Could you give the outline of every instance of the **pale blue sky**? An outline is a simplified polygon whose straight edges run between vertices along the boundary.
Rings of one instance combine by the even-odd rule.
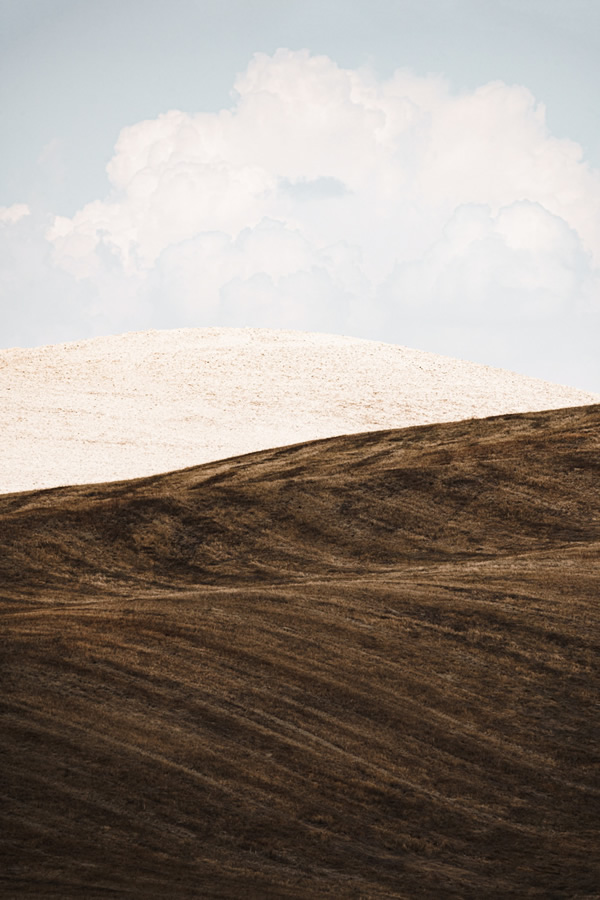
[[[595,193],[600,165],[600,2],[589,0],[259,0],[0,0],[0,102],[3,118],[0,208],[7,208],[2,262],[6,272],[0,304],[0,345],[31,344],[154,325],[267,324],[351,332],[502,365],[600,391],[600,374],[595,347],[599,313],[598,276],[600,211]],[[365,174],[381,164],[367,154],[340,181],[340,194],[348,193],[344,216],[330,216],[332,199],[317,212],[290,210],[282,201],[224,221],[202,218],[182,231],[148,239],[156,251],[133,287],[131,270],[117,273],[112,253],[123,253],[123,232],[139,234],[139,221],[128,207],[108,241],[111,265],[76,271],[60,259],[55,230],[52,258],[47,230],[57,216],[71,218],[87,204],[116,196],[105,171],[121,130],[175,109],[187,114],[219,112],[236,104],[235,77],[247,71],[257,51],[272,59],[279,47],[326,57],[341,70],[353,72],[367,66],[380,86],[388,82],[396,69],[410,69],[425,85],[430,74],[442,76],[452,96],[471,96],[490,81],[525,88],[545,109],[545,133],[579,143],[584,156],[554,175],[565,153],[545,143],[541,132],[528,143],[535,115],[523,112],[515,94],[490,99],[491,130],[512,141],[509,106],[521,118],[512,146],[530,161],[542,154],[548,183],[539,186],[532,166],[522,175],[512,153],[513,186],[496,197],[491,187],[447,194],[441,166],[427,168],[427,211],[405,192],[379,218],[388,230],[360,235],[341,222],[351,209],[365,217]],[[310,243],[312,256],[303,256],[293,273],[262,272],[256,260],[258,238],[252,239],[253,264],[242,263],[241,236],[266,216]],[[523,226],[498,210],[525,201],[538,206],[535,229],[547,236],[560,226],[579,238],[552,279],[538,279],[540,265],[569,240],[550,236],[540,258],[517,237],[506,238],[506,221],[521,234]],[[267,184],[294,185],[298,204],[313,191],[314,178],[337,178],[323,147],[323,164],[311,157],[292,169],[264,148],[252,156]],[[200,244],[212,232],[227,235],[239,262],[229,259],[210,303],[199,286],[193,298],[178,295],[177,281],[192,271],[201,285]],[[479,229],[476,249],[457,260],[456,244],[446,246],[455,211],[464,206],[488,210],[472,213]],[[324,247],[343,244],[352,258],[356,277],[350,286],[350,262],[331,262],[318,287],[303,276],[322,268]],[[449,117],[463,115],[452,105],[440,114],[427,159],[443,157]],[[306,292],[319,291],[319,308],[330,306],[330,316],[299,312],[302,283]],[[196,170],[192,203],[204,204],[212,193]],[[510,278],[498,294],[495,273],[513,267],[520,273],[512,295]],[[424,267],[439,272],[427,292],[412,289]],[[421,152],[420,130],[400,145],[407,159]],[[106,228],[106,209],[98,222],[77,226],[78,239]],[[309,77],[306,63],[287,62],[284,79]],[[138,214],[161,216],[171,204],[162,185],[159,205]],[[467,117],[469,124],[487,118],[487,95]],[[286,292],[286,314],[273,314],[279,290]],[[333,80],[330,95],[311,99],[312,105],[337,103]],[[412,203],[420,237],[410,251]],[[531,349],[537,311],[540,315],[540,342]],[[340,130],[352,147],[353,140],[340,110]],[[31,215],[17,221],[16,205],[26,204]],[[121,316],[112,308],[108,292],[120,297]],[[565,334],[570,343],[559,362],[558,346]],[[460,145],[455,154],[489,153]],[[463,297],[480,290],[476,314],[472,300]],[[197,242],[192,265],[188,252],[191,239]],[[506,315],[512,296],[524,298]],[[433,301],[442,291],[443,316]],[[398,202],[405,205],[404,219],[398,218]],[[552,196],[565,198],[563,206],[552,204]],[[419,105],[420,86],[409,102]],[[495,178],[492,160],[486,186]],[[426,178],[417,166],[414,178]]]

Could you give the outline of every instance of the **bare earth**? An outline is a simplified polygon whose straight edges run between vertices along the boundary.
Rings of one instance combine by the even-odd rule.
[[[493,368],[384,343],[331,335],[257,329],[204,328],[141,332],[39,348],[0,350],[0,421],[3,437],[0,458],[0,493],[130,478],[177,469],[251,452],[323,437],[510,413],[576,406],[600,402],[600,396]]]

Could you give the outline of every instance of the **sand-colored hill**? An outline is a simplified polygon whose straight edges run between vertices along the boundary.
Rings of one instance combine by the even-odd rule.
[[[600,517],[600,406],[585,407],[350,436],[265,452],[141,480],[0,496],[0,610],[2,617],[2,803],[0,807],[0,894],[7,897],[152,900],[201,898],[428,898],[593,898],[600,882],[598,760]]]
[[[263,449],[330,436],[521,411],[567,407],[597,402],[600,397],[500,370],[393,345],[339,336],[273,330],[208,328],[136,333],[31,349],[16,349],[0,351],[0,425],[3,433],[0,460],[0,493],[129,478],[162,472]]]

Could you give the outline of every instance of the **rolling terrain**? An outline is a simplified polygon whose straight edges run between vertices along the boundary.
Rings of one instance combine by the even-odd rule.
[[[0,426],[3,432],[0,459],[0,493],[137,478],[276,447],[333,436],[511,413],[600,403],[600,396],[500,369],[390,344],[338,335],[249,328],[196,328],[132,333],[36,348],[0,350]]]
[[[0,496],[0,592],[2,619],[2,785],[0,894],[5,897],[288,898],[592,898],[600,896],[599,659],[600,509],[600,405],[342,436],[271,450],[141,479]]]

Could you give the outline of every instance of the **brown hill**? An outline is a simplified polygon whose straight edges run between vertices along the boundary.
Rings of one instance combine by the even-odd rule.
[[[3,858],[0,891],[6,897],[570,897],[598,897],[598,686],[600,539],[600,405],[327,439],[139,480],[0,496],[0,590],[3,618]]]

